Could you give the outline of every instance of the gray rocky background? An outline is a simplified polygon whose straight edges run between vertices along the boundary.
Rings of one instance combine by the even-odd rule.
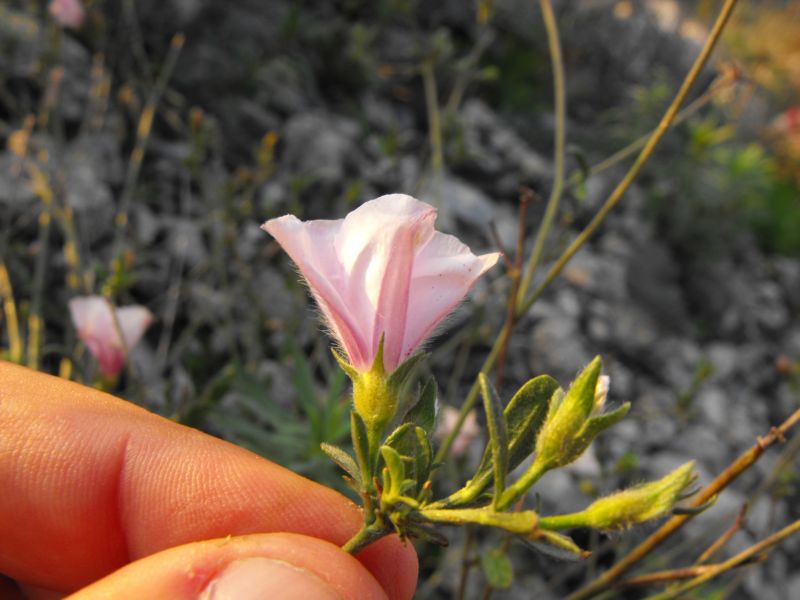
[[[159,320],[134,355],[134,372],[118,392],[151,408],[244,444],[315,478],[334,483],[336,476],[309,442],[301,399],[328,390],[335,378],[312,308],[287,259],[258,227],[267,219],[290,211],[308,218],[336,218],[360,202],[387,192],[406,192],[439,205],[439,227],[462,237],[477,252],[495,248],[489,222],[506,248],[515,246],[518,188],[524,184],[546,199],[552,177],[553,116],[545,38],[535,2],[498,0],[490,27],[478,28],[473,4],[459,0],[433,2],[145,0],[96,4],[84,29],[58,32],[37,3],[0,2],[0,136],[6,138],[41,107],[50,66],[64,69],[50,126],[35,129],[31,140],[61,202],[73,211],[82,259],[102,282],[113,254],[114,216],[123,193],[138,115],[156,80],[172,33],[183,31],[187,41],[159,104],[142,171],[131,192],[131,224],[125,242],[133,257],[132,278],[122,289],[121,302],[147,304]],[[610,402],[632,401],[630,416],[600,438],[584,459],[566,471],[549,474],[536,488],[544,512],[581,509],[595,494],[662,475],[695,458],[701,486],[799,406],[798,380],[786,365],[800,359],[800,264],[796,256],[770,252],[746,226],[716,210],[726,193],[712,172],[684,153],[690,135],[679,127],[601,229],[518,326],[505,362],[505,396],[534,374],[549,373],[565,384],[596,354],[602,355],[612,380]],[[691,19],[693,3],[648,2],[621,19],[612,1],[558,3],[569,96],[570,173],[579,168],[578,154],[593,164],[653,126],[666,101],[649,111],[641,91],[661,85],[674,91],[699,47],[680,25]],[[47,251],[44,308],[47,336],[43,368],[55,371],[61,356],[73,354],[74,337],[67,319],[63,234],[55,227],[44,251],[36,218],[41,208],[13,150],[0,151],[0,203],[4,258],[19,298],[34,297],[37,253]],[[733,538],[726,552],[742,549],[799,516],[796,482],[796,443],[771,452],[663,552],[653,566],[687,564],[731,523],[742,503],[750,502],[746,528]],[[443,401],[458,406],[503,320],[507,282],[496,267],[429,346]],[[564,563],[512,546],[516,580],[496,598],[559,598],[654,529],[645,527],[598,540],[578,531],[578,542],[601,548],[587,563]],[[785,600],[800,597],[797,539],[790,539],[765,562],[705,588],[699,596]],[[583,194],[568,193],[549,241],[548,262],[579,232],[625,171],[617,167],[587,180]],[[420,598],[449,598],[457,585],[461,534],[453,532],[451,549],[421,548]],[[425,93],[418,66],[432,60],[441,105],[465,82],[452,111],[443,111],[444,168],[432,171]],[[446,469],[442,489],[462,477],[481,447]],[[104,105],[89,92],[100,77],[113,86]],[[543,200],[529,210],[528,225],[534,232],[543,211]],[[278,134],[272,159],[263,159],[267,132]],[[332,418],[326,437],[342,441],[341,419]],[[478,598],[484,584],[476,569],[468,597]],[[751,119],[764,119],[764,99],[754,98]],[[273,408],[296,416],[276,429]],[[698,82],[697,95],[708,86],[714,74],[710,68]],[[242,420],[254,422],[262,434],[243,427]],[[488,549],[498,538],[478,536]],[[481,52],[473,66],[463,59]]]

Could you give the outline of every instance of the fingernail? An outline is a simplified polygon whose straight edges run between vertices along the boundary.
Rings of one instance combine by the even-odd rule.
[[[229,564],[203,591],[197,600],[255,600],[270,597],[282,600],[306,600],[310,599],[331,600],[342,600],[341,596],[323,580],[313,573],[282,561],[259,557],[251,557],[237,560]]]

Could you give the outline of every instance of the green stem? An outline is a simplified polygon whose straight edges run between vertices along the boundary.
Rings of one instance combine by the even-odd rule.
[[[534,462],[528,470],[521,477],[505,490],[497,506],[497,510],[506,510],[518,500],[524,496],[527,492],[549,469],[549,465]]]
[[[727,0],[724,5],[705,44],[660,122],[629,170],[588,225],[570,245],[551,268],[545,278],[531,295],[519,307],[521,313],[529,309],[574,255],[597,229],[625,193],[651,156],[657,146],[672,124],[680,108],[707,61],[735,5],[737,0]]]
[[[385,526],[363,526],[342,548],[344,551],[354,555],[372,543],[391,533],[392,529]]]
[[[546,517],[542,517],[539,522],[540,529],[555,531],[586,526],[585,511],[575,513],[558,515],[554,515]]]
[[[517,311],[520,315],[525,310],[519,310],[524,302],[543,252],[545,242],[551,226],[564,189],[566,122],[566,97],[563,61],[558,32],[558,27],[550,0],[539,0],[547,35],[554,80],[555,128],[555,137],[554,160],[555,169],[553,185],[542,222],[537,233],[532,253],[517,293]]]
[[[429,134],[431,149],[431,164],[433,173],[436,177],[440,177],[443,171],[444,163],[443,152],[442,129],[434,69],[433,60],[429,59],[422,63],[421,68],[426,106],[428,116]]]

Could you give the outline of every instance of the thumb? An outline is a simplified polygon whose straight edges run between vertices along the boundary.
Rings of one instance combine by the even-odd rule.
[[[165,598],[180,600],[251,600],[257,599],[306,600],[310,598],[322,600],[386,600],[387,595],[372,575],[359,561],[327,541],[296,534],[274,533],[192,543],[168,549],[133,562],[70,596],[70,600]]]

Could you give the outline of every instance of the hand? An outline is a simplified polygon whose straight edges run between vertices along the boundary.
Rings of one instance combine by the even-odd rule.
[[[0,361],[0,570],[31,597],[47,597],[47,590],[79,599],[106,598],[167,598],[376,599],[404,600],[413,597],[417,574],[417,560],[413,547],[393,537],[380,540],[354,558],[338,548],[358,530],[362,518],[357,508],[341,495],[235,446],[167,420],[102,392]],[[0,577],[0,596],[14,585]]]

